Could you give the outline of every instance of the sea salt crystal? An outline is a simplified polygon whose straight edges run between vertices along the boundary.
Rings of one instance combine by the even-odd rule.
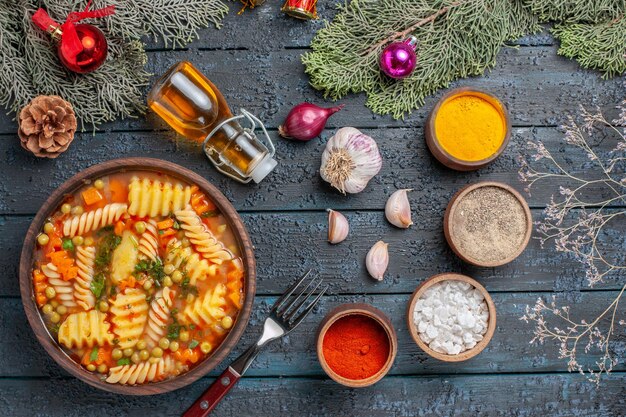
[[[417,327],[420,338],[433,350],[443,354],[456,355],[474,347],[483,337],[486,332],[489,318],[487,305],[481,292],[468,283],[453,280],[438,283],[429,288],[416,303],[413,313],[413,321]]]

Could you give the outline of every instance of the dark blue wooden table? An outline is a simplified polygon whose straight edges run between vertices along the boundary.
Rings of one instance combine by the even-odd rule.
[[[0,416],[167,416],[180,414],[210,383],[223,366],[187,388],[168,394],[150,397],[122,397],[97,390],[69,376],[52,361],[36,341],[26,320],[19,295],[17,269],[23,237],[36,211],[48,195],[66,179],[90,165],[117,157],[144,156],[166,159],[188,167],[215,183],[239,210],[255,244],[259,278],[255,308],[249,328],[229,359],[235,358],[256,336],[268,306],[296,275],[309,268],[319,271],[331,285],[317,311],[292,335],[275,344],[259,357],[240,384],[215,411],[216,416],[539,416],[613,416],[626,415],[626,369],[623,358],[598,390],[580,375],[568,373],[555,345],[531,346],[532,328],[519,320],[526,305],[553,295],[572,304],[572,315],[593,314],[615,297],[625,276],[588,291],[582,266],[556,252],[550,244],[542,250],[535,239],[520,258],[505,267],[489,269],[472,268],[459,261],[447,247],[442,232],[443,211],[451,195],[465,184],[487,179],[506,182],[523,191],[517,179],[517,156],[528,139],[541,139],[554,151],[567,152],[556,126],[580,104],[596,105],[609,112],[626,94],[623,79],[603,81],[598,73],[582,70],[573,62],[557,56],[554,40],[546,33],[522,39],[500,53],[496,68],[485,76],[455,83],[487,89],[501,98],[511,110],[513,138],[504,155],[487,168],[471,173],[456,173],[435,162],[425,147],[422,127],[428,112],[443,91],[428,99],[425,106],[400,122],[372,114],[364,105],[364,96],[352,96],[342,101],[347,107],[332,118],[321,138],[305,144],[279,140],[276,129],[292,106],[304,100],[323,102],[321,95],[310,88],[299,59],[322,22],[301,22],[281,15],[275,2],[237,16],[232,10],[222,30],[208,29],[189,48],[172,50],[149,44],[149,70],[158,75],[176,61],[191,60],[220,88],[233,108],[244,107],[265,120],[277,145],[278,169],[259,185],[239,185],[216,172],[198,149],[177,137],[153,115],[106,124],[94,133],[79,133],[68,151],[56,160],[39,160],[20,149],[15,122],[8,116],[0,117],[0,283]],[[498,326],[492,342],[481,355],[464,363],[446,364],[427,357],[410,338],[405,323],[405,309],[411,292],[427,277],[443,271],[458,271],[477,278],[492,294],[498,313]],[[376,386],[360,390],[344,389],[324,376],[314,351],[316,325],[333,306],[350,300],[370,303],[389,314],[398,332],[399,351],[390,374]],[[385,160],[382,171],[361,194],[344,197],[322,182],[318,173],[321,152],[328,137],[341,126],[355,126],[376,139]],[[398,188],[413,188],[410,198],[416,224],[406,231],[393,228],[385,221],[383,210],[387,197]],[[381,238],[390,244],[391,264],[386,278],[381,284],[367,277],[363,259],[370,246]],[[339,209],[349,217],[352,228],[349,240],[335,247],[326,243],[326,208]],[[528,199],[534,218],[539,218],[554,189],[538,187]],[[334,13],[321,5],[320,14],[328,19]]]

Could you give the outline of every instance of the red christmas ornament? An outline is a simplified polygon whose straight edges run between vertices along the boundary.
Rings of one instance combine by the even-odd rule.
[[[283,12],[293,17],[305,20],[318,19],[317,10],[316,8],[317,0],[286,0],[286,1],[281,9]]]
[[[90,0],[83,12],[71,12],[63,24],[57,23],[48,15],[46,11],[40,8],[32,17],[33,21],[37,26],[51,34],[53,38],[59,40],[58,49],[58,55],[62,64],[71,71],[78,73],[86,73],[94,71],[102,65],[107,55],[107,42],[101,30],[91,24],[75,24],[83,19],[92,18],[100,18],[113,14],[115,6],[110,6],[100,9],[90,11],[91,0]]]

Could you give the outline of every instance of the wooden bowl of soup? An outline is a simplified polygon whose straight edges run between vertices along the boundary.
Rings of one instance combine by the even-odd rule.
[[[85,169],[61,185],[46,201],[35,217],[26,235],[20,262],[20,290],[26,314],[38,340],[57,363],[68,372],[91,385],[107,391],[133,395],[147,395],[168,392],[190,384],[216,367],[235,346],[248,322],[255,292],[256,273],[252,243],[236,210],[219,190],[202,177],[178,165],[166,161],[146,158],[128,158],[110,161]]]

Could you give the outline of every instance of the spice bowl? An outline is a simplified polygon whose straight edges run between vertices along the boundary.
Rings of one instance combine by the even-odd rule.
[[[397,340],[396,333],[388,317],[381,311],[367,304],[361,303],[351,303],[338,306],[328,313],[320,324],[317,334],[317,351],[318,359],[322,368],[331,379],[340,384],[352,388],[363,388],[374,384],[384,377],[392,367],[397,353]]]
[[[409,331],[413,339],[420,348],[430,356],[436,359],[447,362],[458,362],[467,360],[481,353],[491,340],[495,331],[496,323],[496,311],[495,306],[491,297],[485,288],[479,283],[473,279],[464,275],[453,273],[443,273],[431,277],[419,285],[410,298],[407,313],[407,323]],[[488,315],[486,321],[486,328],[482,335],[482,339],[469,349],[460,352],[456,354],[448,354],[432,348],[432,341],[430,345],[420,336],[419,326],[415,321],[415,312],[419,301],[428,294],[428,290],[434,290],[438,285],[452,283],[462,286],[467,284],[477,290],[486,305],[486,311]]]
[[[485,91],[468,87],[461,87],[452,90],[445,94],[436,104],[428,116],[425,126],[425,137],[428,148],[436,159],[449,168],[460,171],[471,171],[484,167],[496,159],[505,149],[510,139],[511,131],[511,124],[508,112],[503,103],[495,96]],[[468,101],[463,103],[459,100]]]
[[[460,190],[453,196],[448,205],[444,217],[444,234],[449,245],[456,255],[464,261],[473,265],[484,267],[497,267],[511,262],[523,252],[529,242],[532,232],[532,216],[528,205],[523,196],[509,185],[497,182],[484,181],[466,186]]]

